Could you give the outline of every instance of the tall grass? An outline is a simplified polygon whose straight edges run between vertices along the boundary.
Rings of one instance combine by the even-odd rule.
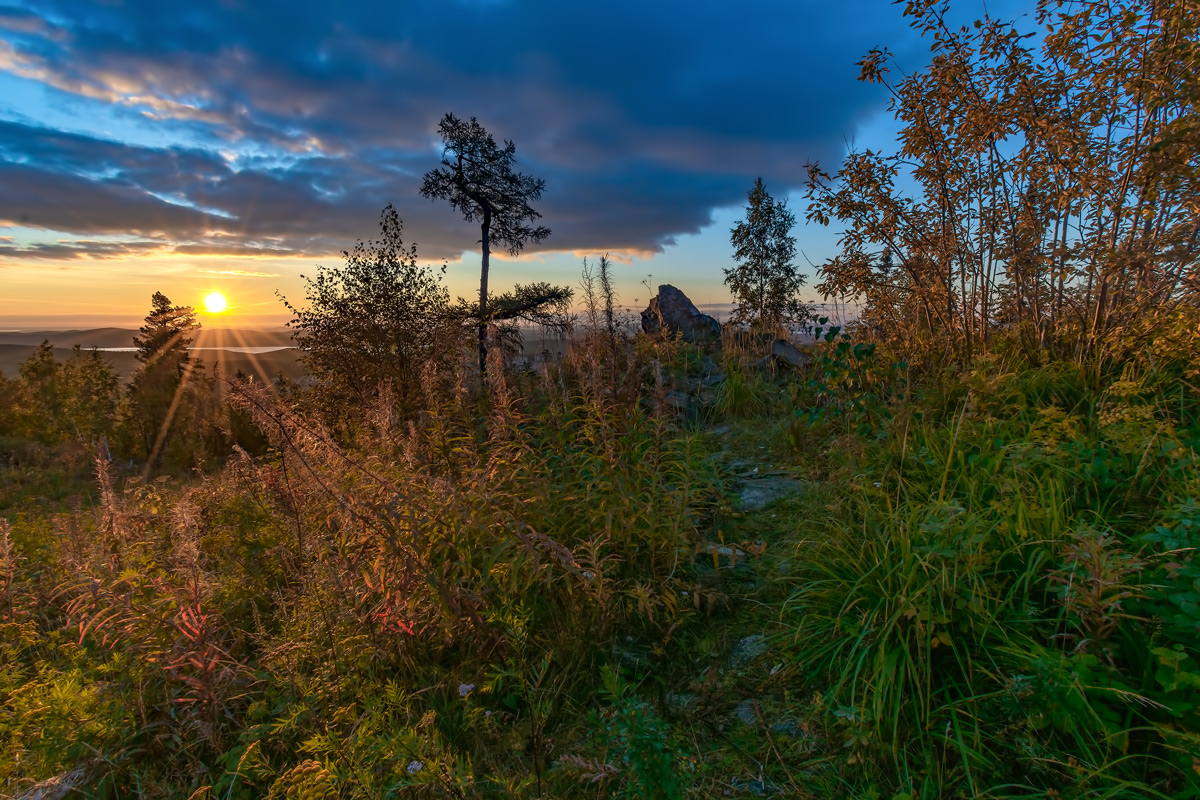
[[[100,502],[95,514],[77,514],[70,535],[54,536],[37,521],[18,518],[0,550],[7,665],[3,685],[14,713],[0,719],[0,742],[19,757],[0,777],[12,788],[85,764],[96,793],[195,796],[508,796],[550,795],[577,785],[569,771],[557,766],[556,740],[588,750],[605,746],[579,725],[620,637],[664,645],[692,615],[690,560],[703,519],[718,502],[714,474],[695,436],[681,435],[643,394],[596,386],[597,373],[568,364],[526,395],[497,362],[485,398],[465,388],[465,376],[426,371],[427,411],[412,421],[391,414],[386,386],[351,443],[336,437],[259,386],[239,383],[231,394],[269,439],[272,454],[260,460],[241,453],[224,472],[178,488],[161,481],[114,486],[106,462],[99,465]],[[602,360],[634,359],[643,375],[651,369],[623,342],[604,336]]]
[[[863,461],[843,467],[844,502],[815,538],[800,543],[798,557],[805,565],[782,612],[793,660],[820,696],[818,717],[830,742],[850,753],[840,764],[847,780],[874,782],[914,796],[1043,796],[1050,791],[1071,795],[1193,797],[1200,787],[1184,753],[1195,743],[1189,702],[1180,707],[1182,685],[1193,680],[1198,630],[1169,632],[1166,620],[1178,617],[1179,597],[1167,599],[1159,581],[1178,570],[1191,570],[1193,554],[1172,538],[1195,491],[1194,454],[1180,436],[1195,418],[1166,402],[1164,387],[1124,374],[1097,394],[1081,369],[1062,367],[1005,374],[991,362],[967,377],[956,409],[943,392],[896,415]]]

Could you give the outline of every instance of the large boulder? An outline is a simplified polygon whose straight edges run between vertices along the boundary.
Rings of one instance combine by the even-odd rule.
[[[685,294],[673,285],[660,285],[658,295],[650,300],[648,307],[641,313],[642,327],[643,331],[649,334],[664,332],[671,336],[680,335],[689,343],[701,343],[720,340],[720,324],[712,317],[701,313]]]

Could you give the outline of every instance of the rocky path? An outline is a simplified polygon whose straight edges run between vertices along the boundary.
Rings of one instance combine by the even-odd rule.
[[[692,567],[698,582],[724,598],[690,640],[671,647],[686,652],[685,662],[669,667],[664,695],[665,716],[684,742],[690,739],[699,751],[692,757],[702,759],[725,797],[792,797],[805,795],[789,776],[819,751],[819,742],[804,728],[796,698],[789,693],[793,671],[781,646],[787,634],[785,602],[790,589],[787,576],[794,557],[796,519],[812,513],[819,496],[819,485],[805,479],[803,470],[772,457],[773,448],[760,421],[746,420],[734,424],[711,426],[703,431],[725,483],[727,499],[708,538],[699,545]]]

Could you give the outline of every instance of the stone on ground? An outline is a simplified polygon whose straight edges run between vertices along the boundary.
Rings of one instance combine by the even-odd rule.
[[[777,477],[766,477],[746,481],[735,504],[735,510],[742,511],[755,511],[760,510],[779,500],[799,494],[804,488],[804,482],[793,478]]]

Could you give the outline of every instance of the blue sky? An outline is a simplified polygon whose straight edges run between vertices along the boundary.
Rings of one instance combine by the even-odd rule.
[[[0,327],[55,315],[75,321],[138,321],[156,289],[190,305],[215,288],[226,293],[242,321],[285,317],[276,290],[296,301],[304,296],[301,275],[338,262],[341,251],[376,233],[382,206],[393,202],[423,260],[447,263],[451,292],[469,297],[478,282],[477,231],[447,206],[419,198],[421,175],[439,164],[438,120],[447,112],[477,119],[498,138],[516,142],[519,169],[547,181],[539,208],[553,235],[515,261],[497,261],[491,282],[495,289],[534,279],[577,285],[581,257],[608,253],[617,259],[618,289],[625,304],[647,301],[645,281],[674,283],[702,304],[728,302],[721,271],[730,264],[729,232],[757,175],[775,196],[791,196],[799,248],[815,263],[834,254],[836,232],[805,225],[802,190],[806,163],[836,166],[849,144],[888,148],[894,135],[883,88],[858,83],[856,62],[872,47],[888,46],[902,64],[917,69],[928,49],[890,2],[771,2],[492,0],[320,3],[213,0],[74,2],[38,0],[0,7],[0,313]],[[964,22],[984,14],[983,3],[973,0],[954,7]]]

